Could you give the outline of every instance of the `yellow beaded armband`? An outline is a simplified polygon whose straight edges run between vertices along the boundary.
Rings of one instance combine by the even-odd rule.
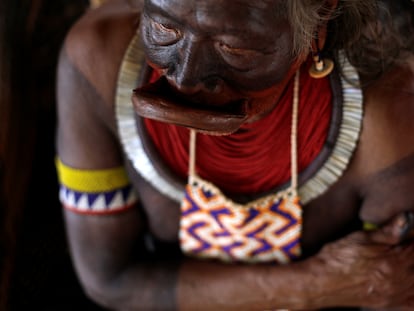
[[[137,197],[125,171],[124,167],[96,170],[75,169],[64,164],[61,160],[57,158],[56,165],[60,186],[59,197],[62,204],[65,208],[77,213],[90,214],[109,214],[119,212],[125,210],[134,206],[137,201]]]

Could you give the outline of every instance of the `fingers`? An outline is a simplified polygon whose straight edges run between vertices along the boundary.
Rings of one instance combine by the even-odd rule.
[[[400,243],[409,239],[414,238],[414,213],[410,211],[399,214],[393,218],[387,223],[373,230],[370,230],[369,235],[370,239],[374,242],[392,245],[396,245]]]
[[[404,214],[406,222],[403,228],[402,227],[401,237],[401,241],[406,241],[410,240],[414,238],[414,212],[408,211],[410,212],[405,212]]]

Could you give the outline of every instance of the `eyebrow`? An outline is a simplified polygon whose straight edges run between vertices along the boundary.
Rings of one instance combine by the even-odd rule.
[[[169,0],[145,0],[144,7],[145,11],[151,14],[158,14],[169,19],[178,25],[185,25],[177,16],[172,14],[163,8],[162,5],[163,3],[169,4]],[[244,33],[239,31],[240,29],[232,27],[226,27],[221,34],[231,35],[237,37],[243,38]],[[263,34],[257,31],[256,36],[262,35]],[[265,3],[270,0],[258,0]],[[247,4],[253,7],[258,7],[255,5]],[[190,27],[193,27],[186,23],[184,23]],[[184,14],[185,16],[185,11]]]

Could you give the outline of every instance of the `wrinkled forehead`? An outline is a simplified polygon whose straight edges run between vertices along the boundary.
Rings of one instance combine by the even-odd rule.
[[[247,28],[261,32],[268,29],[282,20],[286,22],[287,11],[286,8],[286,0],[146,0],[146,10],[151,13],[156,13],[169,16],[176,21],[193,27],[206,29],[210,28],[213,29],[218,28],[230,30],[234,27],[234,30]]]

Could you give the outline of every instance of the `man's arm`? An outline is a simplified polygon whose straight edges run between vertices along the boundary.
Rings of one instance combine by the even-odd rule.
[[[134,210],[117,216],[80,216],[66,211],[68,233],[75,264],[82,283],[90,297],[102,305],[118,310],[228,310],[315,309],[338,306],[355,306],[378,307],[406,305],[413,307],[413,291],[411,259],[414,253],[413,245],[396,248],[374,242],[370,233],[357,233],[325,247],[320,254],[304,261],[284,266],[262,265],[232,265],[206,261],[184,260],[180,262],[172,262],[165,258],[149,262],[145,260],[145,250],[141,249],[137,257],[133,255],[134,244],[139,237],[136,228],[139,218]]]
[[[66,227],[75,267],[85,291],[100,304],[114,309],[139,310],[173,310],[178,308],[191,310],[200,309],[210,309],[270,308],[275,292],[273,281],[266,285],[266,280],[284,280],[290,284],[298,277],[304,281],[296,283],[297,295],[287,295],[294,290],[284,286],[279,291],[287,305],[293,306],[304,301],[303,296],[306,292],[301,286],[306,283],[303,269],[290,267],[281,271],[290,270],[284,273],[275,271],[273,278],[269,278],[269,271],[275,270],[269,266],[245,266],[191,261],[175,262],[163,257],[155,262],[146,260],[147,253],[144,248],[139,249],[136,256],[136,248],[142,238],[145,225],[138,207],[123,212],[110,215],[87,215],[65,210]],[[90,170],[122,166],[122,157],[116,138],[108,124],[109,114],[105,112],[107,105],[100,93],[71,61],[63,50],[59,65],[58,78],[58,107],[59,123],[57,140],[58,154],[62,162],[71,167]]]
[[[389,297],[397,291],[409,296],[412,291],[412,264],[408,261],[414,254],[413,246],[403,246],[396,248],[373,241],[370,233],[357,233],[324,248],[321,253],[304,261],[284,266],[264,265],[232,265],[213,262],[189,260],[177,262],[164,258],[148,261],[144,247],[135,252],[143,233],[145,223],[137,207],[112,215],[82,215],[66,210],[65,215],[68,236],[75,267],[85,291],[97,302],[110,308],[122,310],[226,310],[304,309],[338,306],[386,306]],[[99,169],[122,165],[122,157],[115,136],[105,124],[105,112],[96,113],[96,109],[102,100],[97,92],[63,54],[59,72],[59,108],[58,153],[64,163],[82,169]],[[401,302],[406,303],[407,296],[401,296],[399,301],[394,301],[395,305]],[[410,282],[399,284],[404,276]]]
[[[208,261],[199,261],[187,259],[177,262],[167,258],[151,259],[141,242],[146,224],[141,212],[137,206],[115,214],[105,215],[84,215],[65,209],[66,227],[73,261],[81,283],[90,297],[100,304],[115,310],[249,310],[290,309],[314,309],[337,306],[414,306],[412,299],[414,278],[412,274],[413,265],[410,261],[414,254],[413,246],[394,246],[378,242],[375,238],[382,231],[369,233],[359,232],[327,246],[316,256],[297,263],[283,266],[265,265],[232,265]],[[97,170],[123,166],[123,156],[117,138],[111,102],[114,90],[109,87],[116,76],[108,63],[92,50],[84,49],[78,55],[77,60],[84,58],[91,60],[89,69],[79,66],[64,51],[60,60],[58,76],[58,110],[59,120],[57,141],[59,157],[64,164],[78,169]],[[78,46],[85,44],[90,45],[90,41],[84,39]],[[99,78],[90,78],[95,70]],[[109,28],[113,25],[103,24]]]

